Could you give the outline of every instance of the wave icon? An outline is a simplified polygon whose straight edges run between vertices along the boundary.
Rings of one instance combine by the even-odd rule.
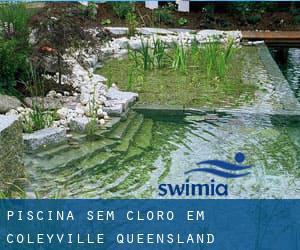
[[[218,160],[208,160],[197,163],[197,165],[208,165],[213,166],[218,168],[195,168],[184,173],[187,174],[194,172],[204,172],[212,174],[218,176],[226,178],[237,178],[245,176],[249,174],[250,174],[250,172],[238,173],[237,172],[252,168],[252,166],[250,165],[238,165],[242,163],[243,163],[245,159],[245,155],[243,153],[239,152],[235,155],[235,161],[239,164],[235,164],[224,161]]]

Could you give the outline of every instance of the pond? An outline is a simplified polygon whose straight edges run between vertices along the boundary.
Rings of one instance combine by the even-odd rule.
[[[102,198],[158,198],[158,183],[183,184],[188,176],[191,183],[201,183],[210,182],[213,178],[216,182],[224,182],[223,178],[206,173],[198,173],[186,176],[185,172],[196,167],[196,162],[212,159],[216,159],[234,162],[235,153],[241,151],[246,155],[245,165],[253,165],[250,175],[239,179],[225,180],[229,187],[229,198],[300,198],[300,182],[299,170],[300,154],[300,120],[289,120],[285,117],[273,116],[259,116],[243,114],[217,114],[202,115],[188,114],[184,116],[172,117],[150,116],[132,112],[128,120],[122,122],[111,131],[98,140],[82,142],[80,148],[76,149],[65,145],[55,149],[37,154],[35,158],[29,157],[27,164],[33,166],[30,170],[30,178],[33,183],[32,188],[43,196],[54,197],[59,192],[59,197]]]

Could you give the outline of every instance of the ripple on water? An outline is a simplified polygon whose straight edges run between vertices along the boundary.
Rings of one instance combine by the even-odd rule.
[[[159,183],[183,184],[186,178],[184,172],[196,167],[197,162],[209,159],[217,159],[234,162],[234,156],[236,152],[243,152],[246,156],[245,164],[253,165],[252,172],[249,176],[233,180],[225,180],[219,177],[214,177],[215,181],[224,181],[229,184],[230,198],[299,198],[300,183],[299,179],[300,147],[300,130],[299,123],[289,123],[285,116],[280,123],[277,116],[276,123],[271,116],[262,115],[260,116],[254,115],[237,114],[231,115],[215,116],[215,119],[207,119],[203,116],[194,115],[172,120],[164,120],[154,117],[151,135],[151,147],[140,149],[132,138],[128,151],[120,152],[115,152],[113,142],[110,147],[100,150],[95,150],[97,142],[89,144],[95,152],[91,155],[87,147],[85,150],[86,156],[79,160],[75,160],[66,167],[59,166],[63,160],[67,161],[77,153],[75,149],[68,153],[63,152],[53,157],[50,164],[47,159],[39,158],[31,159],[28,169],[32,184],[30,188],[47,197],[53,196],[59,191],[59,195],[67,197],[112,198],[134,198],[157,197],[157,188]],[[211,181],[212,175],[204,173],[197,173],[190,176],[190,181],[198,183]],[[58,166],[55,166],[56,158]]]

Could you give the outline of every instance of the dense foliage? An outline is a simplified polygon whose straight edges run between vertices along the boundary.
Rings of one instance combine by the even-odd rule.
[[[25,7],[25,5],[20,3],[21,4],[5,4],[0,7],[0,77],[0,92],[10,93],[14,93],[16,84],[18,80],[24,78],[27,70],[28,64],[28,57],[30,53],[29,36],[29,29],[28,22],[30,17],[30,13]]]

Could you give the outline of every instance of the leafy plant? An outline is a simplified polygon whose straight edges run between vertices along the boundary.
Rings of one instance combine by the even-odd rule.
[[[49,127],[52,125],[56,117],[54,112],[45,110],[44,100],[43,97],[41,99],[36,96],[44,95],[44,85],[35,68],[34,68],[31,63],[29,69],[27,73],[27,81],[23,82],[31,94],[32,98],[32,111],[24,115],[22,120],[23,130],[26,133],[31,133],[35,131]]]
[[[9,3],[0,5],[0,75],[0,92],[16,94],[15,87],[20,78],[23,78],[28,66],[27,60],[29,56],[30,52],[30,48],[28,40],[29,38],[29,28],[28,24],[31,13],[27,10],[25,4],[19,3]]]
[[[256,24],[262,20],[262,18],[261,14],[253,14],[247,17],[247,19],[248,23],[252,24]]]
[[[177,22],[178,25],[183,26],[187,24],[188,22],[188,20],[186,18],[182,17],[178,19]]]
[[[125,19],[129,13],[134,13],[135,11],[135,7],[133,3],[127,2],[113,2],[112,4],[114,12],[115,12],[117,16],[121,19]]]
[[[126,17],[126,21],[128,29],[128,36],[130,37],[135,35],[136,33],[136,29],[138,24],[137,17],[134,13],[128,13]]]
[[[105,19],[101,21],[101,25],[108,25],[112,23],[111,19]]]
[[[168,25],[173,24],[175,19],[174,15],[172,13],[174,10],[174,5],[170,3],[169,4],[162,7],[154,10],[154,15],[155,23],[159,24],[159,25],[163,24]]]

